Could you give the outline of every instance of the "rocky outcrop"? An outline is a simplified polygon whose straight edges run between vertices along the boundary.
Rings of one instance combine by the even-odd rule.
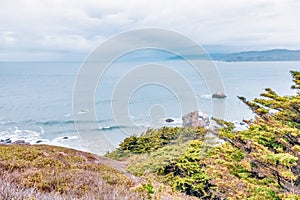
[[[11,144],[24,145],[28,145],[31,143],[24,141],[26,140],[17,140],[15,141]]]
[[[217,92],[213,94],[212,97],[213,98],[226,98],[227,97],[225,93],[223,92]]]
[[[17,140],[13,142],[11,142],[13,141],[9,138],[4,140],[2,139],[0,140],[0,144],[8,145],[9,144],[25,145],[26,145],[30,144],[24,140]]]
[[[206,114],[200,111],[196,111],[189,113],[183,116],[182,119],[183,123],[183,127],[196,127],[200,126],[202,127],[209,128],[210,123],[209,118]]]
[[[0,141],[0,144],[11,144],[12,143],[11,139],[7,138],[9,139],[3,139],[5,140],[1,139]]]

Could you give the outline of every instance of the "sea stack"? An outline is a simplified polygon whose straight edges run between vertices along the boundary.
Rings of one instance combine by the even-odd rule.
[[[212,97],[213,98],[226,98],[227,97],[225,93],[223,92],[217,92],[213,94]]]
[[[189,113],[183,116],[182,119],[183,123],[183,127],[196,127],[201,126],[199,127],[209,128],[210,123],[209,118],[206,114],[200,111],[196,111]]]

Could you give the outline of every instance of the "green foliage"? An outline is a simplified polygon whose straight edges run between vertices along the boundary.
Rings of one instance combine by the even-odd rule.
[[[165,146],[174,144],[183,143],[189,140],[199,139],[204,137],[204,133],[208,131],[201,127],[191,127],[187,128],[175,127],[164,127],[160,129],[149,129],[139,137],[134,135],[125,139],[120,145],[118,149],[111,153],[107,153],[106,156],[111,158],[118,159],[125,158],[135,154],[140,154],[152,152],[157,150]]]
[[[212,120],[216,121],[215,122],[226,130],[229,131],[233,131],[234,127],[235,128],[233,123],[225,121],[226,120],[219,119],[212,117]]]
[[[180,128],[178,127],[174,128],[164,127],[164,128],[156,130],[151,129],[139,137],[135,136],[126,139],[120,144],[120,148],[116,150],[118,156],[128,157],[128,171],[141,176],[151,173],[158,174],[163,182],[167,183],[175,189],[194,196],[209,196],[206,190],[208,183],[209,177],[203,170],[199,161],[209,152],[210,147],[200,140],[204,138],[206,130],[200,127]],[[116,155],[114,151],[108,156]],[[147,145],[153,143],[153,147]],[[143,143],[147,140],[147,144]]]
[[[198,140],[194,140],[192,141],[188,141],[183,144],[169,145],[143,156],[139,155],[128,159],[129,164],[128,167],[128,171],[140,176],[144,175],[146,176],[150,173],[154,173],[159,175],[163,181],[167,183],[177,190],[182,191],[188,194],[196,196],[203,196],[204,194],[208,195],[205,190],[207,184],[208,184],[209,177],[202,169],[204,166],[201,165],[199,161],[209,152],[210,147],[208,147],[202,142]]]
[[[140,176],[148,172],[152,172],[157,173],[166,166],[172,162],[178,159],[187,149],[189,145],[187,141],[186,143],[181,144],[167,145],[153,152],[141,155],[137,155],[133,156],[128,159],[128,164],[127,169],[128,171]]]
[[[151,184],[145,184],[144,183],[143,188],[148,191],[149,194],[153,194],[154,192],[153,185]]]
[[[140,137],[134,136],[125,140],[116,151],[108,155],[117,159],[124,158],[128,161],[128,170],[143,177],[153,173],[162,181],[170,185],[176,190],[182,191],[187,194],[205,199],[300,199],[300,93],[293,96],[281,96],[268,87],[261,96],[252,102],[248,101],[243,97],[239,97],[257,116],[254,121],[249,124],[249,130],[236,131],[233,124],[219,119],[214,119],[222,128],[216,130],[215,134],[226,141],[223,145],[209,147],[204,141],[205,130],[200,128],[196,135],[190,128],[164,128],[156,130],[149,130]],[[294,79],[293,89],[300,89],[300,72],[291,72]]]
[[[293,81],[295,84],[296,85],[292,85],[291,88],[294,89],[300,89],[300,72],[296,71],[290,71],[290,72],[293,77]]]
[[[163,176],[167,183],[169,183],[173,188],[184,192],[189,195],[200,197],[206,197],[212,195],[207,193],[208,191],[208,182],[210,179],[209,175],[205,173],[203,168],[206,167],[199,162],[204,156],[207,152],[205,144],[200,141],[197,140],[190,142],[188,147],[184,153],[164,167],[158,172]]]
[[[215,160],[204,160],[204,163],[210,166],[207,172],[211,177],[215,177],[211,181],[215,186],[216,192],[225,193],[219,196],[227,197],[228,193],[232,192],[236,197],[241,198],[249,197],[251,199],[261,198],[262,199],[282,199],[279,197],[289,196],[291,192],[300,196],[300,165],[299,161],[300,151],[299,150],[300,134],[299,128],[300,114],[299,110],[300,106],[300,98],[299,94],[292,96],[280,96],[268,87],[265,93],[261,94],[262,98],[255,99],[254,102],[248,102],[244,97],[239,97],[242,101],[248,105],[258,116],[255,121],[251,124],[248,130],[242,131],[233,131],[229,129],[220,129],[217,134],[222,138],[229,142],[214,149],[209,156]],[[292,88],[299,89],[299,73],[292,72],[296,85]],[[238,160],[231,159],[238,154],[243,151],[243,158]],[[237,185],[239,185],[239,192],[236,192]],[[222,176],[222,180],[217,178]]]

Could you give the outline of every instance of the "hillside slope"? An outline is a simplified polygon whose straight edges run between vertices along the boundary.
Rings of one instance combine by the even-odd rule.
[[[255,51],[241,52],[229,54],[222,57],[218,59],[218,60],[230,62],[247,61],[300,61],[300,50],[296,50],[278,49],[272,49],[274,50],[259,51]]]
[[[300,93],[293,96],[280,96],[268,87],[265,92],[261,94],[262,98],[258,98],[253,101],[247,101],[244,97],[239,97],[257,116],[253,122],[244,120],[249,124],[249,129],[242,131],[235,130],[234,124],[218,119],[213,119],[221,126],[214,130],[214,134],[226,142],[222,144],[210,144],[207,136],[212,135],[211,130],[206,130],[200,127],[184,128],[169,128],[165,127],[157,130],[149,130],[140,136],[132,136],[125,139],[115,151],[106,155],[116,160],[124,160],[128,161],[127,170],[141,177],[152,177],[152,181],[160,181],[171,186],[174,190],[183,192],[189,195],[203,199],[300,199]],[[300,72],[291,72],[295,84],[292,89],[300,90]]]
[[[153,195],[152,184],[147,179],[134,176],[134,175],[125,171],[125,162],[116,161],[109,158],[99,156],[89,153],[61,147],[44,145],[0,145],[0,200],[31,200],[35,199],[42,200],[72,200],[76,199],[89,200],[117,200],[122,199],[139,200],[152,198],[159,199],[194,199],[178,192],[173,192],[171,188],[161,183],[159,187],[164,189]]]

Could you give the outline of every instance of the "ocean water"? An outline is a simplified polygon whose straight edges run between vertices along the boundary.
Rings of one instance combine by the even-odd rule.
[[[149,113],[154,106],[159,105],[166,115],[162,116],[154,126],[180,126],[182,114],[180,110],[180,103],[174,94],[165,87],[155,84],[147,84],[131,92],[127,107],[128,113],[116,117],[126,117],[133,121],[135,126],[116,123],[114,115],[111,110],[113,105],[118,103],[119,99],[113,99],[114,89],[119,80],[123,78],[132,67],[141,65],[144,61],[119,60],[119,62],[112,64],[100,79],[95,91],[95,108],[97,121],[76,121],[76,123],[84,123],[87,128],[86,133],[78,133],[75,127],[74,115],[72,105],[72,98],[74,82],[81,65],[79,62],[0,62],[0,140],[9,138],[13,141],[22,139],[33,144],[40,143],[63,146],[101,154],[114,148],[126,137],[132,134],[141,134],[141,130],[151,127],[151,119]],[[243,96],[250,100],[255,98],[269,86],[281,95],[290,95],[295,92],[289,89],[292,83],[289,70],[299,70],[300,62],[214,62],[222,79],[227,99],[212,99],[205,82],[202,77],[182,61],[168,60],[159,63],[172,67],[187,80],[195,93],[200,109],[212,118],[212,102],[225,103],[226,107],[225,119],[232,121],[254,118],[252,112],[242,103],[238,100],[237,96]],[[107,149],[103,147],[98,151],[96,146],[89,148],[87,142],[95,139],[100,130],[111,144]],[[167,117],[176,120],[171,123],[164,122]],[[143,80],[144,77],[139,74],[133,80]],[[97,123],[97,128],[88,129],[92,123]],[[78,115],[91,112],[83,109]],[[168,79],[168,74],[162,74],[156,73]]]

